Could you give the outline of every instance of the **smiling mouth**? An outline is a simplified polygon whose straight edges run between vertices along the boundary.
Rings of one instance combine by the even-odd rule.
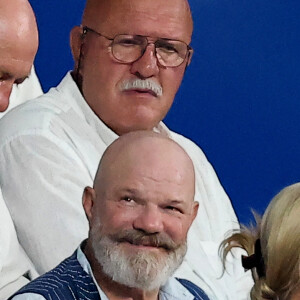
[[[166,251],[166,249],[162,247],[158,246],[155,246],[151,244],[141,243],[140,244],[132,243],[127,241],[122,243],[128,246],[132,249],[142,250],[147,251]]]
[[[157,250],[162,250],[166,251],[170,250],[168,249],[163,245],[156,245],[155,243],[148,241],[133,241],[125,239],[123,239],[118,242],[123,243],[126,245],[126,244],[132,247],[136,247],[138,249],[145,249],[152,250],[156,249]]]

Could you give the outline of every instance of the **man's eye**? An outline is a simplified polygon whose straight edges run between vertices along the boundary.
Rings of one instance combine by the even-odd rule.
[[[169,211],[179,213],[183,213],[182,210],[176,207],[172,206],[166,206],[165,209],[167,209]]]
[[[137,40],[130,38],[126,39],[123,39],[118,41],[118,44],[122,46],[128,47],[129,46],[139,46],[141,43]]]
[[[125,196],[121,198],[121,200],[129,203],[129,202],[133,202],[134,200],[134,199],[128,196]]]
[[[162,44],[158,44],[157,47],[158,48],[162,51],[166,53],[178,53],[178,52],[177,48],[173,45],[169,43],[160,43]]]

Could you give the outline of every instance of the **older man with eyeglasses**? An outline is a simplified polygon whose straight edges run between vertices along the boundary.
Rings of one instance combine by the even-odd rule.
[[[87,0],[81,26],[76,26],[71,33],[71,48],[75,62],[74,71],[67,74],[59,85],[37,101],[33,101],[12,114],[0,125],[0,179],[4,197],[13,216],[20,241],[40,273],[46,272],[70,254],[88,234],[88,224],[81,205],[81,189],[92,184],[100,158],[108,145],[121,135],[135,130],[153,130],[178,142],[190,156],[195,166],[196,188],[195,200],[199,201],[199,213],[189,233],[187,255],[176,275],[190,280],[202,287],[212,299],[245,299],[252,283],[248,281],[249,276],[243,272],[238,261],[233,260],[232,265],[222,277],[222,265],[218,255],[218,247],[226,232],[238,228],[238,222],[231,204],[214,171],[201,150],[193,142],[178,134],[169,130],[162,121],[171,107],[193,52],[190,46],[193,26],[188,0]]]

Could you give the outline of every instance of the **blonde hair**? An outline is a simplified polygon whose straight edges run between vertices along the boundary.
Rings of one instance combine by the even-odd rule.
[[[254,254],[255,242],[260,239],[262,257],[265,267],[265,272],[264,276],[259,276],[255,267],[251,270],[254,281],[254,285],[251,291],[251,300],[258,300],[272,299],[281,300],[288,300],[295,291],[300,288],[300,182],[287,187],[274,197],[265,212],[261,221],[255,216],[257,225],[249,228],[242,227],[241,232],[234,233],[221,244],[221,250],[223,250],[223,262],[225,266],[225,258],[232,248],[237,247],[244,249],[249,256]]]

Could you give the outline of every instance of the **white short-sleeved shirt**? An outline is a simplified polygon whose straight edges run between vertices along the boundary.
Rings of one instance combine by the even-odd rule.
[[[5,205],[0,189],[0,300],[6,299],[17,290],[34,278],[37,277],[37,273],[28,257],[19,243],[16,233],[15,228],[6,205]],[[17,86],[14,86],[10,99],[9,110],[31,98],[34,98],[42,94],[42,90],[40,84],[33,68],[29,77],[21,84]],[[6,172],[4,168],[2,170],[4,177]],[[6,113],[0,113],[0,118]]]

